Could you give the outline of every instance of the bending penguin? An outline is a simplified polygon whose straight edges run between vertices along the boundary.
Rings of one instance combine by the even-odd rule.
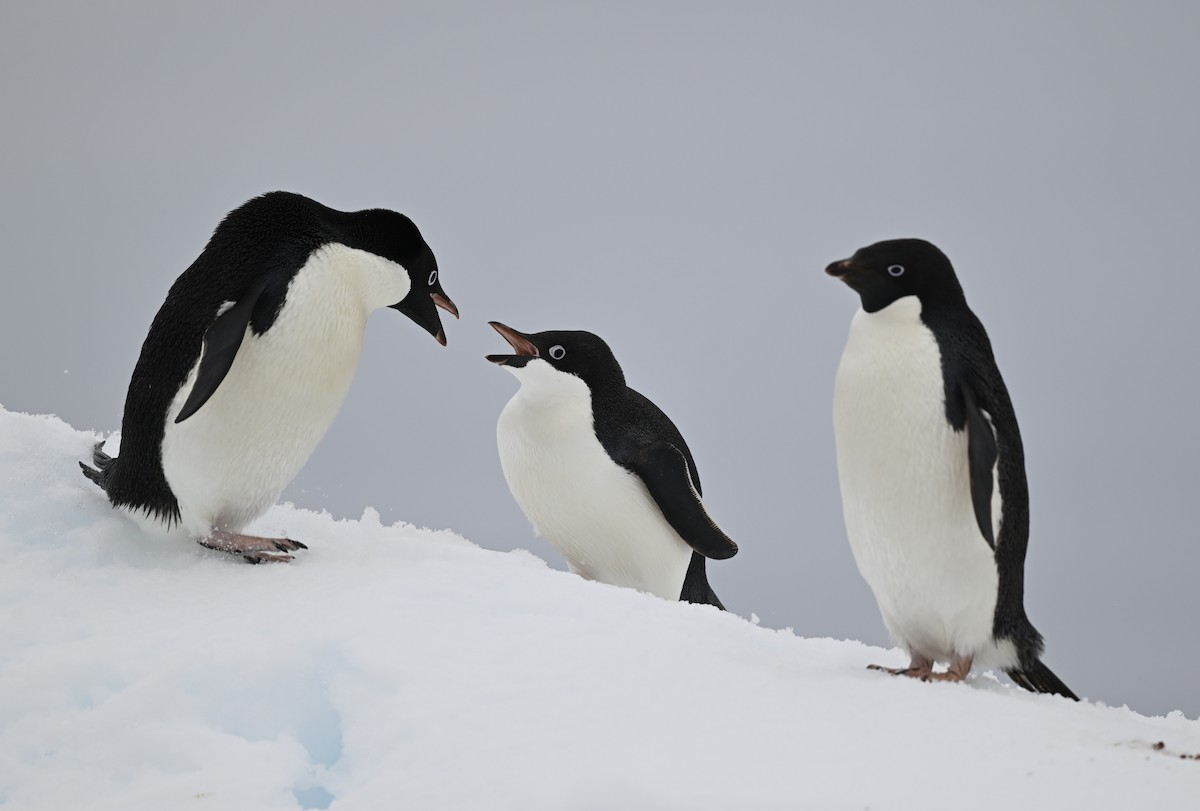
[[[442,288],[434,256],[415,225],[404,215],[384,209],[339,212],[298,194],[276,191],[254,198],[225,216],[200,255],[172,286],[147,335],[129,385],[123,417],[119,458],[109,457],[96,445],[93,468],[81,462],[84,475],[103,488],[114,507],[124,510],[151,532],[192,537],[207,547],[243,556],[249,562],[291,560],[288,552],[307,547],[295,540],[241,535],[240,530],[274,504],[328,429],[348,390],[360,355],[367,316],[385,305],[399,310],[445,345],[437,307],[459,315]]]
[[[688,447],[670,419],[648,399],[627,386],[620,366],[604,340],[586,331],[558,331],[524,334],[497,322],[489,323],[518,354],[486,356],[518,377],[521,386],[500,415],[497,428],[498,448],[503,471],[511,492],[535,528],[564,556],[571,571],[588,579],[637,589],[668,599],[724,607],[708,583],[704,559],[726,559],[735,555],[739,547],[710,519],[702,501],[697,468]]]
[[[969,307],[950,260],[935,246],[918,238],[879,242],[827,267],[827,273],[843,281],[862,298],[836,376],[833,412],[840,486],[848,537],[858,568],[872,590],[890,634],[912,657],[908,667],[886,671],[925,679],[960,681],[974,665],[1001,668],[1024,689],[1078,698],[1041,660],[1044,640],[1025,615],[1023,573],[1029,529],[1028,497],[1022,443],[1016,417],[984,327]],[[933,672],[934,662],[947,662],[947,672]]]

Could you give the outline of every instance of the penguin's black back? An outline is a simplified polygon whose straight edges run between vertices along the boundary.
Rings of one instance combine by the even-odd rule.
[[[936,339],[941,354],[946,420],[956,430],[965,430],[967,415],[961,387],[965,382],[979,399],[979,405],[991,418],[997,445],[998,486],[1002,497],[1002,515],[994,552],[999,577],[993,632],[996,638],[1010,639],[1016,647],[1023,667],[1033,667],[1043,649],[1042,637],[1027,618],[1023,603],[1025,560],[1029,534],[1029,503],[1022,439],[1011,399],[995,360],[988,335],[976,315],[963,302],[945,306],[924,304],[921,317]]]
[[[100,472],[100,483],[114,505],[138,508],[169,522],[179,519],[178,505],[162,470],[161,447],[169,405],[201,354],[203,337],[224,301],[235,301],[253,283],[265,277],[266,284],[251,317],[251,327],[257,335],[269,330],[283,305],[288,284],[315,249],[337,238],[336,212],[300,195],[286,192],[272,192],[253,199],[226,215],[201,254],[176,280],[150,326],[130,382],[123,417],[120,455]]]
[[[621,459],[630,458],[632,450],[656,441],[670,442],[684,455],[690,476],[697,493],[702,496],[702,486],[695,461],[683,437],[668,416],[650,400],[635,390],[625,386],[623,380],[607,386],[592,386],[592,402],[595,434],[608,455],[619,464]],[[685,602],[713,605],[724,611],[723,605],[707,581],[705,557],[693,551],[680,598]]]

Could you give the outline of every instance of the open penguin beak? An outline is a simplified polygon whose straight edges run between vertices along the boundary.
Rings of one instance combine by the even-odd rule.
[[[495,329],[516,351],[517,355],[487,355],[486,359],[499,365],[521,368],[540,355],[536,346],[530,341],[528,336],[498,322],[490,321],[489,325]]]
[[[458,318],[459,314],[456,306],[443,292],[437,291],[431,293],[427,297],[415,291],[402,301],[390,306],[409,317],[415,323],[427,331],[443,346],[447,345],[446,337],[437,311],[439,307]]]

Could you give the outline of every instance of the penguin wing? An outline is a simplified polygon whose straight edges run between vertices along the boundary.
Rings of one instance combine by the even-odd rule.
[[[189,395],[174,422],[181,423],[199,410],[216,391],[231,367],[242,342],[256,305],[266,286],[268,280],[264,277],[251,286],[233,305],[216,317],[205,333],[203,351],[196,380]]]
[[[659,440],[637,448],[622,462],[644,482],[651,496],[670,525],[697,553],[709,558],[727,560],[738,552],[737,544],[724,533],[709,516],[693,483],[684,454],[674,444]]]
[[[970,489],[975,516],[980,530],[990,547],[995,551],[995,541],[991,511],[994,482],[993,471],[998,457],[997,442],[991,420],[978,403],[978,398],[968,382],[964,381],[960,385],[964,403],[968,438],[968,452]]]

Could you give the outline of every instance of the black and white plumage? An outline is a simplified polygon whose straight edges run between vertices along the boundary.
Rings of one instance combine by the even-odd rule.
[[[1023,599],[1029,512],[1023,448],[1016,417],[984,327],[969,307],[951,263],[939,249],[924,240],[904,239],[875,243],[826,268],[860,295],[862,307],[854,317],[835,383],[834,420],[839,476],[847,532],[858,568],[874,593],[889,633],[912,655],[910,667],[890,672],[955,681],[966,676],[972,665],[1000,668],[1028,690],[1076,697],[1042,662],[1043,639],[1026,616]],[[932,673],[933,662],[949,662],[948,673]]]
[[[537,531],[563,555],[572,571],[586,578],[645,591],[666,599],[723,606],[707,582],[705,558],[726,559],[737,553],[737,546],[709,517],[702,501],[699,475],[689,449],[671,420],[652,402],[626,385],[623,371],[604,340],[584,331],[553,331],[526,335],[496,322],[490,323],[518,353],[514,355],[488,355],[488,359],[516,375],[522,386],[505,407],[497,425],[499,456],[510,491]]]
[[[288,559],[286,552],[304,545],[285,539],[262,539],[237,534],[275,502],[327,430],[347,393],[360,355],[368,314],[386,305],[401,311],[445,345],[437,307],[458,315],[442,288],[435,257],[411,219],[387,209],[339,212],[298,194],[274,191],[251,200],[226,215],[201,254],[173,284],[146,337],[127,392],[119,458],[108,457],[97,445],[94,456],[95,469],[81,463],[85,474],[103,488],[113,505],[128,512],[151,531],[187,535],[210,547],[244,555],[251,561]]]

